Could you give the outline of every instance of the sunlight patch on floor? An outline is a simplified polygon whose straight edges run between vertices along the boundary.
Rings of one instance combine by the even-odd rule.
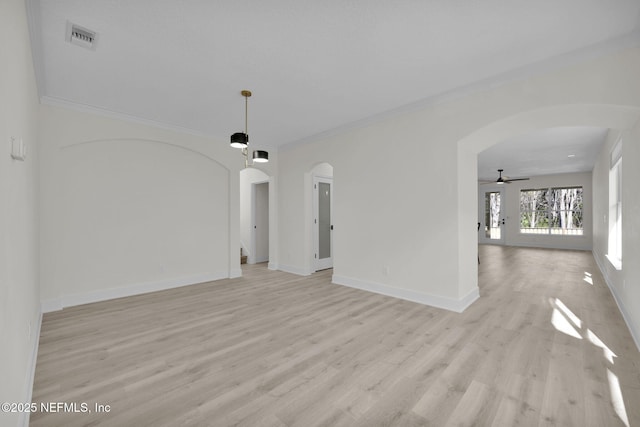
[[[588,272],[585,272],[584,275],[583,281],[584,281],[590,284],[591,285],[593,285],[593,281],[592,274]]]
[[[582,322],[562,301],[557,298],[550,298],[549,302],[553,310],[551,322],[555,329],[561,332],[578,339],[582,339],[582,336],[574,326],[575,325],[579,330],[582,326]]]
[[[628,427],[630,426],[624,403],[623,397],[618,378],[614,373],[607,369],[608,378],[610,390],[612,404],[616,413],[622,422]]]
[[[604,357],[612,364],[614,364],[613,358],[618,356],[610,350],[589,328],[586,332],[586,337],[592,344],[603,349]]]
[[[587,328],[583,329],[583,323],[559,298],[550,298],[549,303],[553,309],[551,323],[558,331],[578,339],[584,338],[578,330],[584,330],[584,336],[591,344],[602,349],[604,358],[612,365],[614,364],[614,359],[617,355],[591,330]],[[607,374],[612,405],[617,415],[625,426],[629,427],[629,422],[618,377],[607,367]],[[585,279],[591,279],[591,275],[585,272]],[[592,280],[587,282],[592,284]]]
[[[582,322],[564,303],[560,300],[556,298],[554,302],[555,302],[556,307],[560,309],[578,328],[582,328]]]
[[[572,325],[562,313],[556,308],[554,308],[551,321],[552,325],[559,331],[573,337],[578,339],[582,339],[582,336],[580,334]]]

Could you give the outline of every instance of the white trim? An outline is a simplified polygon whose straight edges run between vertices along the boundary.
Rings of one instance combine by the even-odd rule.
[[[616,289],[613,285],[607,273],[608,270],[601,264],[601,259],[595,251],[592,251],[593,256],[600,271],[611,293],[626,324],[638,351],[640,351],[640,330],[635,329],[629,315],[627,314],[627,310],[624,305],[623,300],[617,293]]]
[[[275,271],[279,270],[278,264],[277,263],[269,262],[267,268],[270,270]]]
[[[532,241],[528,242],[510,242],[505,246],[520,247],[538,248],[549,249],[568,250],[575,251],[591,251],[591,249],[583,246],[573,245],[566,244],[566,241],[561,241],[539,242]],[[577,240],[574,242],[568,242],[571,243],[580,243],[580,239],[584,240],[587,236],[572,236],[572,240],[573,239]],[[489,245],[492,243],[479,243]]]
[[[69,307],[119,298],[143,294],[158,291],[223,279],[237,277],[232,275],[233,271],[229,275],[227,272],[207,273],[187,277],[163,280],[155,282],[145,282],[122,287],[65,295],[49,300],[41,301],[42,312],[47,312],[54,311]]]
[[[27,394],[23,402],[31,402],[33,389],[39,344],[39,340],[41,329],[43,311],[40,310],[37,317],[35,328],[32,332],[33,347],[28,366],[29,371],[26,380],[26,386]],[[29,425],[30,412],[21,412],[19,418],[18,425],[21,426],[28,427]]]
[[[64,309],[62,296],[50,299],[46,300],[41,300],[41,312],[46,313],[58,311]]]
[[[40,99],[46,91],[42,41],[42,37],[40,7],[38,0],[26,0],[26,11],[28,23],[28,28],[30,36],[31,56],[33,63],[37,92]]]
[[[242,277],[242,268],[238,268],[236,269],[232,269],[229,274],[229,277],[227,277],[231,279],[235,278]],[[219,279],[215,279],[213,280],[217,280]]]
[[[462,313],[478,299],[480,298],[479,288],[477,287],[470,291],[463,297],[459,299],[457,303],[459,310],[456,312]]]
[[[334,194],[333,178],[320,175],[312,174],[313,187],[312,192],[313,197],[312,204],[312,214],[314,222],[312,227],[313,229],[313,247],[312,252],[314,256],[311,260],[314,271],[318,271],[331,268],[333,267],[333,230],[330,228],[330,256],[321,260],[319,257],[320,252],[319,243],[320,236],[319,233],[320,220],[319,215],[319,187],[320,183],[329,184],[330,188],[329,202],[330,204],[329,214],[331,226],[333,223],[333,192]]]
[[[434,307],[461,313],[479,298],[479,290],[477,287],[459,300],[437,296],[411,290],[397,288],[382,284],[343,276],[333,275],[332,282],[336,284],[380,294],[413,302]]]
[[[255,258],[256,248],[256,205],[256,183],[252,182],[250,185],[250,242],[251,250],[248,257],[247,262],[249,264],[255,264],[256,262]]]
[[[504,185],[491,184],[478,186],[478,211],[479,221],[481,225],[478,231],[478,244],[492,244],[505,246],[506,242],[506,226],[504,223],[506,219],[506,211],[507,207],[506,200],[506,189]],[[501,239],[495,239],[487,238],[484,228],[486,226],[485,222],[486,216],[485,208],[486,209],[485,201],[486,193],[500,193],[500,213],[499,218]]]
[[[269,259],[269,253],[265,256],[258,256],[257,241],[257,204],[256,200],[257,196],[257,185],[267,184],[267,196],[269,207],[271,203],[270,188],[269,178],[265,180],[257,181],[251,183],[251,200],[250,225],[251,229],[250,238],[252,251],[249,255],[247,263],[252,264],[267,262]],[[269,239],[271,238],[270,219],[267,221],[267,230],[269,234]],[[269,213],[270,207],[267,210],[267,216],[269,219]],[[269,250],[269,245],[266,249]]]
[[[621,260],[614,257],[608,254],[605,256],[610,263],[616,270],[621,271],[622,269],[622,264]]]
[[[611,150],[610,155],[610,169],[613,169],[618,161],[622,158],[622,135],[620,134],[615,144]]]
[[[280,264],[276,266],[278,270],[285,272],[302,276],[308,276],[312,274],[314,272],[310,271],[307,271],[303,268],[287,265]]]
[[[41,104],[64,108],[85,113],[89,113],[101,116],[147,126],[164,129],[175,132],[187,134],[199,137],[211,138],[213,136],[201,131],[172,124],[164,123],[127,114],[117,112],[102,108],[72,101],[61,98],[49,96],[40,96]]]

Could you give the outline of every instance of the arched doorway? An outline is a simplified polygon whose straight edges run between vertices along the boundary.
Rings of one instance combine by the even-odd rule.
[[[610,105],[589,105],[573,104],[549,107],[521,113],[496,121],[481,128],[458,141],[457,177],[458,189],[458,282],[460,294],[465,294],[478,287],[477,266],[477,233],[474,225],[477,221],[478,192],[477,187],[477,154],[493,145],[518,135],[545,128],[564,126],[597,126],[621,131],[631,129],[640,117],[640,109],[634,107]]]

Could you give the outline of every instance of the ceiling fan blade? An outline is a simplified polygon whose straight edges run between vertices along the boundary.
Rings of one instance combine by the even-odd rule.
[[[478,181],[479,185],[490,184],[509,184],[514,181],[521,181],[528,180],[531,179],[527,177],[525,178],[514,178],[512,179],[507,176],[502,175],[502,174],[504,170],[502,169],[498,169],[499,176],[497,180],[493,181]]]

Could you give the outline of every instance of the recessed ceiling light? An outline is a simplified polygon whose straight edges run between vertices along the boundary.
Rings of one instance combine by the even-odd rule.
[[[576,156],[575,154],[570,154],[569,153],[568,158],[572,158]]]

